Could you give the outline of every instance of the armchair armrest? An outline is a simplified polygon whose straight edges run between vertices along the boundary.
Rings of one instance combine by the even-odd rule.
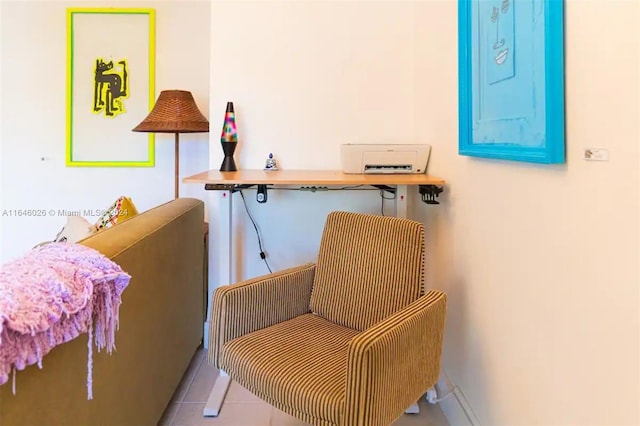
[[[418,399],[426,390],[437,382],[440,369],[444,330],[446,306],[446,294],[432,290],[401,310],[354,337],[349,343],[346,397],[343,424],[354,425],[376,425],[391,424],[397,416]]]
[[[219,355],[224,343],[233,339],[309,312],[309,303],[315,271],[315,264],[310,263],[248,280],[232,285],[218,287],[213,294],[212,303],[208,361],[219,368]]]

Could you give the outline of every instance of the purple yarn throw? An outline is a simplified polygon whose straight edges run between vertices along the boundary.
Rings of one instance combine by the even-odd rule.
[[[129,283],[131,277],[112,261],[97,251],[83,245],[68,243],[52,243],[33,249],[22,257],[6,263],[0,270],[0,385],[7,383],[13,372],[13,390],[15,394],[15,372],[35,363],[42,369],[42,358],[56,346],[74,339],[82,333],[88,333],[87,393],[88,399],[92,399],[92,340],[99,351],[104,348],[110,354],[115,348],[115,332],[118,327],[119,309],[122,293]]]

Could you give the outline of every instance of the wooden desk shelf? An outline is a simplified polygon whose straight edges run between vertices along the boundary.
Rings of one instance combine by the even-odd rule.
[[[340,171],[328,170],[282,170],[274,171],[252,170],[241,170],[234,172],[222,172],[215,170],[210,170],[182,179],[186,183],[241,185],[247,184],[254,185],[260,184],[283,185],[319,185],[323,186],[344,185],[444,185],[445,181],[440,178],[422,174],[345,174]]]

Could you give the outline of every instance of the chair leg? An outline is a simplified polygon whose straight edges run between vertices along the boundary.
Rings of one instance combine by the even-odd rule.
[[[437,393],[435,389],[435,387],[431,387],[425,394],[425,398],[429,403],[434,404],[437,402]],[[415,403],[405,410],[405,414],[418,414],[420,411],[418,403]]]
[[[410,407],[405,410],[405,414],[418,414],[420,411],[418,403],[417,402],[413,404]]]
[[[218,417],[231,382],[230,377],[224,371],[220,370],[219,374],[215,381],[214,386],[211,392],[203,410],[203,416],[206,417],[212,416],[213,417]]]

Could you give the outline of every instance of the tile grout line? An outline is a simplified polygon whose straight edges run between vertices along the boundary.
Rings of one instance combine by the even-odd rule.
[[[167,419],[167,425],[169,426],[173,426],[174,424],[175,418],[177,417],[177,413],[178,413],[180,409],[181,403],[175,403],[176,407],[172,414],[170,419]]]
[[[202,360],[205,358],[201,356],[198,362],[198,366],[194,368],[193,374],[188,379],[188,383],[184,392],[179,401],[175,401],[174,404],[176,405],[175,409],[171,415],[171,419],[167,419],[167,423],[169,426],[173,426],[175,420],[178,415],[178,413],[182,407],[183,402],[189,392],[198,372],[200,369],[200,365],[202,365]],[[191,367],[191,365],[188,366]]]
[[[171,414],[170,418],[166,419],[167,421],[167,425],[172,426],[174,421],[177,416],[183,401],[185,399],[194,380],[202,363],[202,358],[201,356],[197,366],[194,370],[193,374],[187,379],[188,383],[185,390],[183,395],[181,396],[179,400],[170,402],[173,405],[175,405],[175,408]],[[189,363],[189,367],[186,368],[188,372],[191,366],[191,363]]]
[[[177,403],[182,404],[193,384],[202,364],[204,357],[200,357],[200,359],[197,363],[197,366],[194,367],[193,372],[188,379],[188,382],[185,387],[184,395],[182,395],[179,401],[176,401]]]
[[[183,397],[180,403],[185,404],[195,403],[206,404],[210,391],[206,392],[206,395],[203,395],[203,400],[191,400],[187,401],[187,397],[192,391],[192,389],[195,384],[198,377],[200,373],[203,368],[207,368],[207,363],[206,356],[204,356],[197,367],[189,384],[187,387]]]
[[[179,401],[172,402],[177,406],[172,414],[170,419],[167,419],[167,424],[170,426],[174,425],[175,418],[176,418],[179,411],[192,385],[194,380],[197,375],[201,365],[205,357],[201,356],[199,361],[197,361],[197,365],[194,369],[193,373],[188,379],[188,383],[184,392]]]
[[[191,404],[183,400],[187,397],[191,388],[201,367],[206,358],[206,354],[202,355],[198,355],[198,352],[196,352],[196,356],[200,358],[197,363],[195,366],[194,364],[193,373],[188,379],[188,384],[184,387],[186,388],[182,396],[179,401],[175,401],[176,408],[171,416],[171,419],[167,419],[168,426],[174,426],[175,421],[178,416],[178,413],[184,404]],[[191,365],[188,366],[191,367]]]

